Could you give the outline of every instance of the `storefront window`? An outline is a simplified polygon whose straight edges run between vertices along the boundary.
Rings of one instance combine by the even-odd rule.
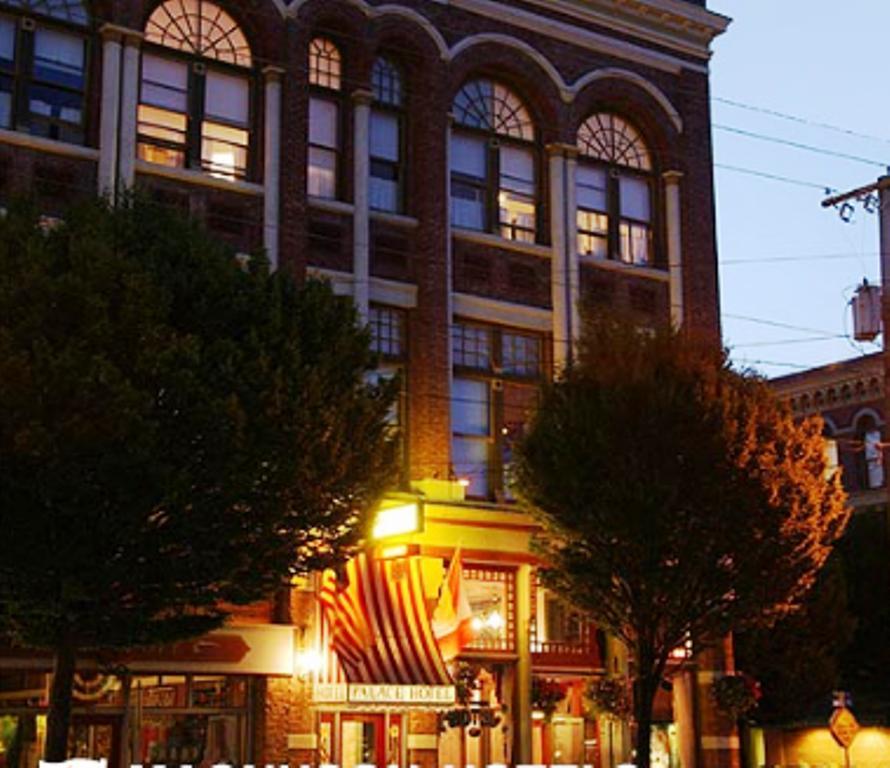
[[[132,678],[129,701],[132,754],[132,763],[155,764],[241,764],[248,758],[249,714],[249,678],[218,675],[137,675]],[[69,756],[108,760],[110,766],[117,765],[125,739],[122,728],[125,701],[121,679],[98,673],[77,673],[73,688],[74,695],[69,742]],[[43,753],[46,731],[46,696],[51,676],[41,672],[0,673],[0,768],[36,768]]]
[[[514,651],[515,646],[515,616],[514,612],[515,570],[503,568],[464,566],[463,575],[473,616],[472,625],[474,636],[468,647],[474,650]]]

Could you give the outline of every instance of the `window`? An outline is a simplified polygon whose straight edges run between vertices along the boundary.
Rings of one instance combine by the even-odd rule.
[[[404,358],[404,312],[393,308],[372,306],[369,310],[369,324],[372,336],[372,349],[385,358]]]
[[[472,625],[473,637],[467,647],[471,650],[484,650],[511,651],[515,650],[516,631],[515,604],[515,573],[513,569],[490,566],[477,566],[466,564],[463,567],[464,584],[472,613]]]
[[[538,387],[542,370],[542,339],[536,335],[487,326],[456,323],[452,330],[452,353],[454,368],[451,401],[452,454],[451,463],[454,476],[468,482],[467,493],[470,497],[512,501],[510,490],[510,473],[513,445],[522,434],[529,415],[537,403]]]
[[[309,137],[307,191],[309,195],[322,198],[335,199],[338,195],[339,156],[340,150],[340,98],[342,62],[340,52],[331,41],[323,38],[314,38],[309,45],[309,81],[312,88],[309,104]]]
[[[465,84],[454,100],[453,111],[457,125],[451,138],[451,216],[453,226],[467,229],[495,232],[506,239],[535,242],[537,225],[535,133],[529,113],[519,98],[506,87],[488,80],[475,80]]]
[[[597,259],[611,258],[630,264],[651,265],[653,261],[652,226],[652,163],[650,153],[638,131],[621,117],[599,112],[586,120],[578,131],[577,144],[581,155],[576,175],[578,251],[581,256]]]
[[[407,483],[408,475],[407,438],[406,377],[405,362],[407,357],[406,338],[406,321],[405,312],[396,308],[381,306],[369,307],[368,322],[371,335],[371,348],[381,357],[378,367],[368,375],[368,380],[374,384],[400,376],[401,390],[389,414],[389,424],[400,445],[399,453],[402,459],[403,480]]]
[[[371,114],[370,135],[370,175],[369,196],[371,209],[397,213],[403,209],[402,194],[402,125],[403,89],[401,73],[397,66],[386,58],[378,57],[374,63],[372,71],[372,86],[374,97],[374,106]]]
[[[85,118],[84,107],[87,72],[87,40],[76,28],[87,24],[88,18],[82,2],[46,2],[19,0],[10,4],[28,13],[27,17],[0,16],[0,128],[12,129],[70,143],[83,144],[85,136]]]
[[[233,19],[219,7],[203,0],[168,0],[153,12],[146,25],[145,41],[157,47],[147,46],[142,58],[142,74],[138,120],[138,155],[145,161],[169,167],[199,169],[219,178],[242,179],[248,176],[251,114],[251,53],[244,34]]]
[[[885,477],[884,473],[882,435],[880,428],[873,417],[869,415],[865,415],[858,419],[856,430],[858,438],[861,443],[861,449],[858,453],[859,459],[859,480],[860,488],[867,489],[883,488]]]

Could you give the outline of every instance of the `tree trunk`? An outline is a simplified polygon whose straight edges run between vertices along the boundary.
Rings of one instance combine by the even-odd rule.
[[[44,755],[44,760],[48,762],[63,762],[67,759],[68,737],[71,711],[73,679],[75,671],[76,653],[74,646],[66,639],[62,639],[56,649],[55,659],[47,720],[47,728]]]
[[[656,677],[651,674],[641,674],[635,685],[633,708],[636,725],[636,735],[635,742],[636,754],[634,763],[637,768],[650,768],[651,747],[652,713],[654,700],[661,677]]]
[[[121,736],[121,749],[120,764],[124,766],[132,765],[131,756],[131,701],[132,677],[128,669],[120,674],[123,705],[123,713],[120,726]]]

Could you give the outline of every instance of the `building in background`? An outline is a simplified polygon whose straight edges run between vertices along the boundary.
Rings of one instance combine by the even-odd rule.
[[[890,701],[884,681],[890,643],[890,615],[886,601],[890,589],[890,509],[888,502],[885,353],[875,353],[770,380],[773,389],[798,419],[818,415],[822,417],[831,467],[842,471],[842,481],[854,513],[836,556],[842,575],[840,583],[844,591],[843,608],[852,621],[852,631],[845,647],[839,647],[838,685],[850,694],[852,708],[863,728],[852,744],[850,755],[853,765],[881,764],[890,750],[890,731],[886,728],[890,707]],[[832,690],[823,690],[811,700],[800,701],[795,714],[780,722],[753,729],[748,762],[750,766],[840,763],[844,755],[829,733],[828,719],[832,711]]]
[[[117,680],[85,671],[79,678],[72,748],[92,756],[129,754],[134,762],[320,762],[424,765],[551,762],[611,766],[629,759],[627,729],[586,717],[581,694],[593,676],[626,669],[627,659],[595,627],[537,584],[530,542],[536,523],[516,509],[510,494],[511,446],[535,404],[538,386],[572,357],[582,302],[633,314],[644,324],[675,322],[719,338],[708,76],[711,41],[728,23],[699,0],[291,0],[95,0],[0,0],[0,200],[32,192],[50,217],[78,195],[120,195],[132,186],[188,214],[245,254],[263,247],[276,268],[329,280],[354,302],[372,330],[384,377],[399,371],[405,389],[392,418],[403,445],[403,482],[381,512],[379,535],[331,587],[327,612],[321,573],[295,586],[291,599],[240,613],[225,631],[127,662],[134,676],[128,731],[123,731],[125,704]],[[710,706],[707,687],[732,661],[716,650],[688,668],[659,706],[659,760],[704,768],[737,765],[738,737]],[[33,766],[41,738],[49,663],[35,654],[0,659],[0,739],[9,765]],[[474,636],[449,669],[430,630],[446,568],[458,550]],[[350,598],[361,610],[353,644],[331,620]],[[468,690],[470,723],[448,720]]]

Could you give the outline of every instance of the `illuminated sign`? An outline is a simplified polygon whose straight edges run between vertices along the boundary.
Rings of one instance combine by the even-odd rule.
[[[415,685],[357,684],[350,684],[348,690],[348,700],[353,703],[372,704],[384,703],[427,704],[439,704],[450,705],[455,703],[455,686]]]
[[[384,501],[376,514],[372,530],[372,538],[376,540],[418,532],[422,527],[422,517],[420,505],[417,501],[393,500]]]
[[[313,702],[318,703],[392,704],[453,706],[455,702],[455,686],[370,684],[356,683],[349,684],[337,683],[316,683],[313,687]]]

